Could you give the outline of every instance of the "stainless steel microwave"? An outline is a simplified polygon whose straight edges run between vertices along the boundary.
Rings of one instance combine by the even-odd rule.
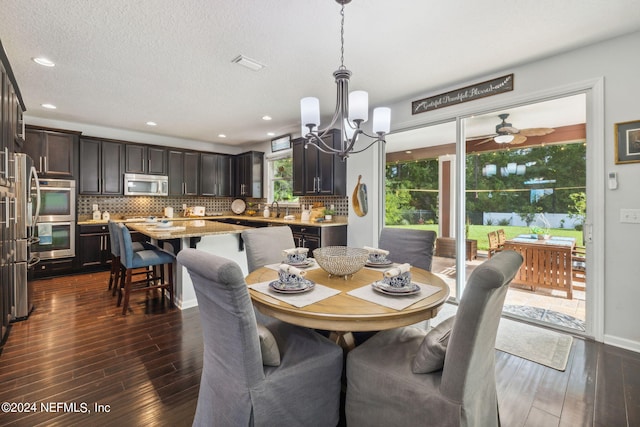
[[[168,196],[168,176],[137,174],[124,174],[124,194],[127,195],[154,196]]]

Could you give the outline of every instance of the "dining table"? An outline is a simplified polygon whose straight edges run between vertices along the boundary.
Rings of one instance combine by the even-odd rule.
[[[253,304],[262,313],[288,323],[310,328],[329,331],[329,338],[343,347],[347,352],[355,346],[353,332],[377,331],[412,325],[435,317],[450,295],[449,286],[438,276],[426,270],[411,266],[411,280],[421,288],[413,295],[387,295],[373,290],[372,283],[380,281],[383,276],[383,269],[364,267],[347,279],[337,276],[332,276],[317,265],[308,269],[304,278],[311,281],[316,285],[313,289],[303,294],[281,294],[271,290],[268,284],[278,279],[278,264],[262,267],[250,273],[246,278]]]

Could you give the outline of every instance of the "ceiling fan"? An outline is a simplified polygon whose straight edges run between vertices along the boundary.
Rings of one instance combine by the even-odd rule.
[[[509,115],[505,113],[498,116],[502,121],[500,124],[496,125],[496,133],[491,135],[484,136],[485,139],[475,144],[480,145],[492,141],[499,144],[521,144],[527,140],[527,137],[538,136],[543,136],[551,133],[556,130],[552,128],[534,128],[522,129],[520,130],[514,127],[511,123],[507,123],[506,120]]]

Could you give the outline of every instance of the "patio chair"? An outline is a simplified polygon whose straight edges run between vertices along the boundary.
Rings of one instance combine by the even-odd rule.
[[[504,229],[498,229],[497,231],[498,243],[499,247],[502,247],[504,244],[506,240],[506,237]]]
[[[339,420],[340,395],[343,352],[339,346],[309,329],[286,323],[254,312],[248,288],[240,268],[235,262],[200,250],[185,248],[178,255],[178,261],[185,266],[192,280],[198,302],[204,345],[204,356],[194,426],[336,426]]]
[[[412,326],[382,331],[349,353],[347,359],[347,385],[346,410],[347,426],[437,425],[442,426],[499,426],[499,417],[495,375],[495,342],[503,305],[509,283],[522,263],[522,257],[515,251],[503,251],[474,269],[455,315],[429,331]]]
[[[583,246],[574,246],[572,253],[572,262],[573,288],[577,290],[585,290],[586,280],[586,248]]]
[[[499,240],[497,231],[492,231],[488,233],[489,248],[488,249],[488,258],[490,258],[502,250],[503,246],[503,245],[499,243]]]

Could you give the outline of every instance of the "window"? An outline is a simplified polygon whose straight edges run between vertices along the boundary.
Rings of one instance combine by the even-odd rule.
[[[293,195],[293,167],[292,150],[287,150],[268,157],[268,189],[267,200],[269,203],[276,201],[287,204],[298,204],[298,197]]]

